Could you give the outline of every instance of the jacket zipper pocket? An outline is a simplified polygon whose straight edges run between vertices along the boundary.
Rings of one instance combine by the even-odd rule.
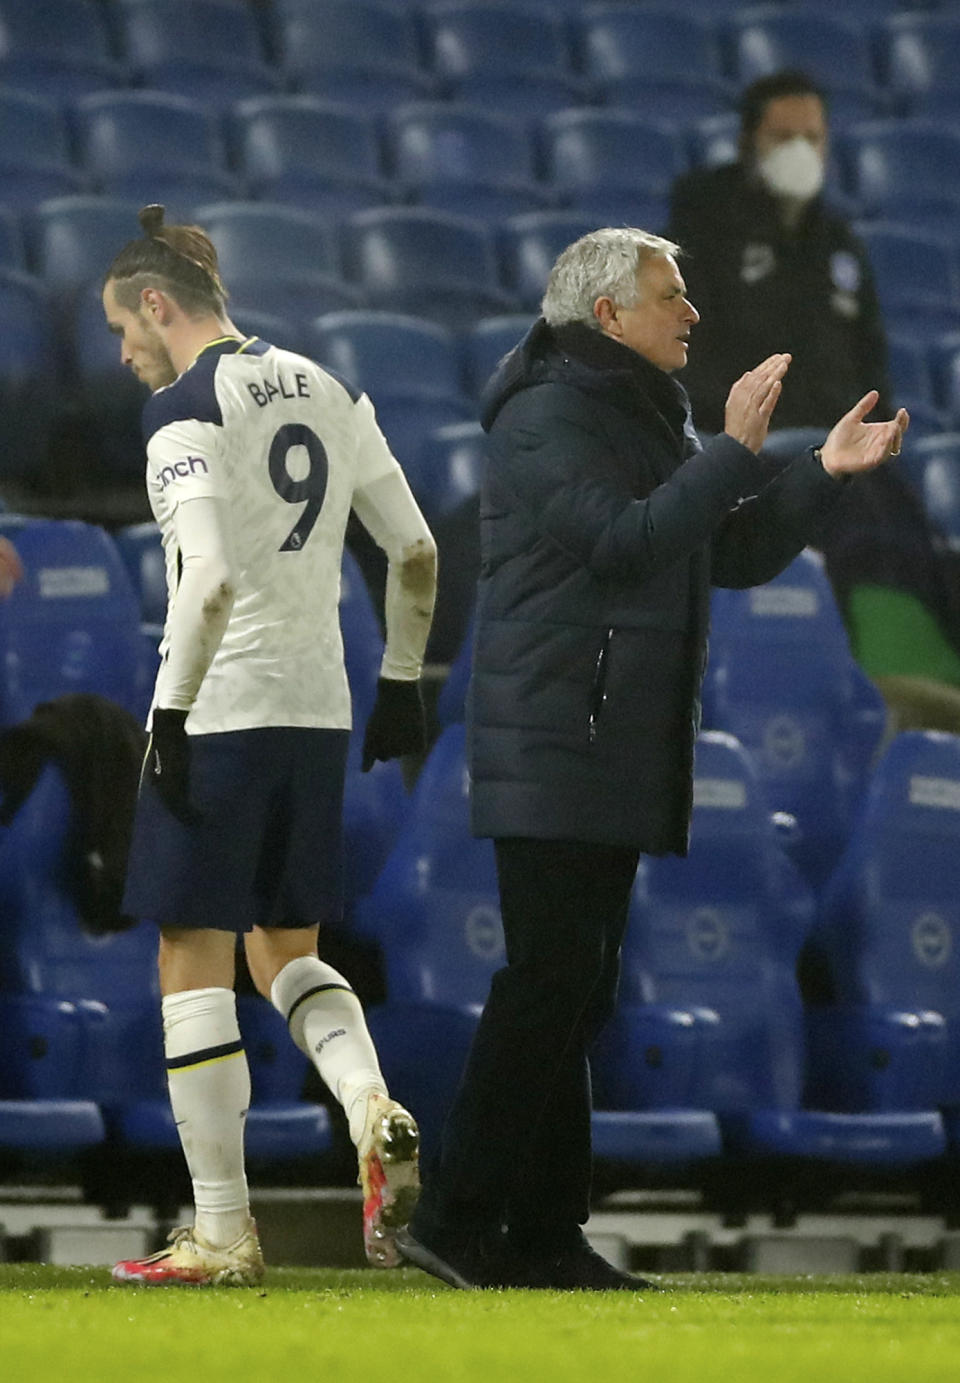
[[[596,741],[599,719],[606,697],[606,684],[608,651],[613,632],[613,628],[608,628],[605,632],[595,663],[591,689],[590,708],[588,724],[588,741],[591,745]]]

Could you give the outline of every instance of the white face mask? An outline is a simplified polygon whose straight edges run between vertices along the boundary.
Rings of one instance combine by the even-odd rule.
[[[822,157],[805,137],[797,136],[778,145],[758,162],[757,166],[760,177],[774,195],[809,200],[819,192],[823,184],[824,174],[824,165]]]

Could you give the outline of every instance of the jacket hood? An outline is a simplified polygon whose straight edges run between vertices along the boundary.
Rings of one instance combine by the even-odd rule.
[[[480,396],[480,422],[488,432],[497,415],[509,398],[521,390],[546,378],[545,356],[552,343],[552,332],[542,317],[537,319],[516,347],[501,359]]]

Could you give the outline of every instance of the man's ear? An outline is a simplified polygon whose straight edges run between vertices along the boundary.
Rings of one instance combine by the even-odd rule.
[[[618,310],[613,300],[606,296],[599,296],[594,303],[593,312],[603,331],[611,335],[618,336],[622,333],[618,315]]]
[[[141,309],[145,315],[159,325],[169,325],[171,314],[171,306],[169,298],[162,290],[154,287],[148,287],[141,290],[140,299]]]

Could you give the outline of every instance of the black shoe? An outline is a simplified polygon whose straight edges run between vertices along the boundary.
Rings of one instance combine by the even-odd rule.
[[[540,1289],[602,1291],[609,1290],[642,1292],[661,1290],[655,1283],[616,1268],[592,1248],[585,1239],[580,1244],[547,1254],[525,1254],[522,1260],[514,1262],[511,1272],[513,1286]]]
[[[499,1288],[513,1284],[508,1279],[513,1275],[507,1272],[504,1246],[488,1234],[478,1234],[430,1243],[423,1237],[416,1237],[407,1226],[396,1233],[396,1244],[403,1258],[457,1289]]]

